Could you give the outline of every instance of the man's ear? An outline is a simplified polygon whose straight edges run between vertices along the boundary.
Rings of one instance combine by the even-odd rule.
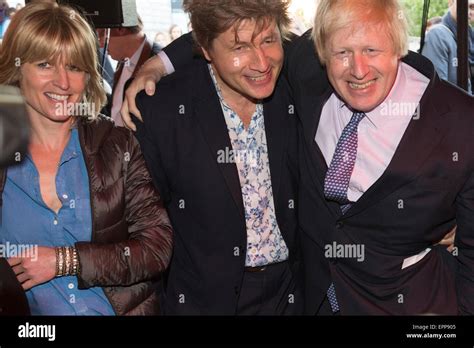
[[[201,48],[203,53],[205,58],[206,58],[207,61],[211,62],[212,60],[209,53],[209,50],[205,49],[202,46]]]

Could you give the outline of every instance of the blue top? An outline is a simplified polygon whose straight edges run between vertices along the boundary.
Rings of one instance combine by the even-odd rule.
[[[56,187],[59,199],[64,203],[58,214],[51,210],[44,202],[41,195],[38,171],[29,154],[19,165],[8,168],[7,179],[3,195],[2,220],[0,227],[0,241],[5,245],[31,245],[55,247],[60,246],[73,246],[76,241],[91,241],[92,229],[92,223],[88,175],[79,141],[77,129],[73,129],[70,139],[61,157],[56,178]],[[26,292],[32,315],[114,315],[113,309],[101,288],[97,287],[84,290],[78,290],[77,278],[73,276],[55,278],[48,282],[34,287]],[[36,257],[34,251],[30,257]]]

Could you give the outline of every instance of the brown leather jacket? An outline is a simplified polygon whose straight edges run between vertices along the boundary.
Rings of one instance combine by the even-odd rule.
[[[83,289],[96,286],[102,287],[114,310],[117,315],[158,315],[159,309],[157,287],[160,275],[168,266],[172,251],[172,230],[167,213],[154,186],[138,144],[131,132],[123,128],[114,127],[112,122],[101,116],[97,121],[89,122],[82,120],[78,123],[79,136],[89,177],[92,215],[92,241],[75,243],[80,259],[81,272],[78,278],[79,289]],[[6,177],[5,171],[0,171],[0,193],[2,195]]]

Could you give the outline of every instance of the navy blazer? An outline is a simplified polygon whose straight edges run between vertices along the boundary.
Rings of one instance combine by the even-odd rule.
[[[333,91],[328,83],[325,70],[318,60],[308,33],[292,45],[288,58],[287,71],[300,121],[299,130],[300,152],[299,161],[301,174],[299,212],[306,285],[306,314],[317,314],[322,307],[329,286],[333,281],[342,315],[390,314],[401,315],[433,313],[447,315],[462,313],[474,313],[474,99],[463,91],[439,79],[430,61],[418,54],[412,52],[402,60],[430,79],[430,83],[420,102],[420,115],[412,119],[386,171],[343,216],[338,204],[326,201],[324,197],[324,180],[327,170],[326,162],[315,140],[315,136],[323,106]],[[325,257],[326,246],[333,245],[365,245],[365,259],[361,263],[355,258]],[[444,247],[431,247],[457,224],[454,256]],[[402,270],[403,259],[419,253],[429,247],[433,249],[421,261]]]

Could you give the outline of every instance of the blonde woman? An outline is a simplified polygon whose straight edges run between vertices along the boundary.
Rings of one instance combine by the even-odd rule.
[[[97,41],[92,29],[82,16],[69,7],[52,3],[30,3],[15,15],[6,33],[0,53],[0,83],[19,87],[25,99],[31,125],[31,136],[28,155],[17,165],[0,172],[1,215],[0,242],[12,245],[28,245],[32,251],[29,256],[21,255],[7,259],[26,293],[32,315],[154,315],[159,313],[157,289],[160,276],[169,263],[172,245],[172,232],[167,214],[147,170],[137,142],[129,131],[115,127],[109,119],[98,114],[105,101],[105,97],[97,67]]]

